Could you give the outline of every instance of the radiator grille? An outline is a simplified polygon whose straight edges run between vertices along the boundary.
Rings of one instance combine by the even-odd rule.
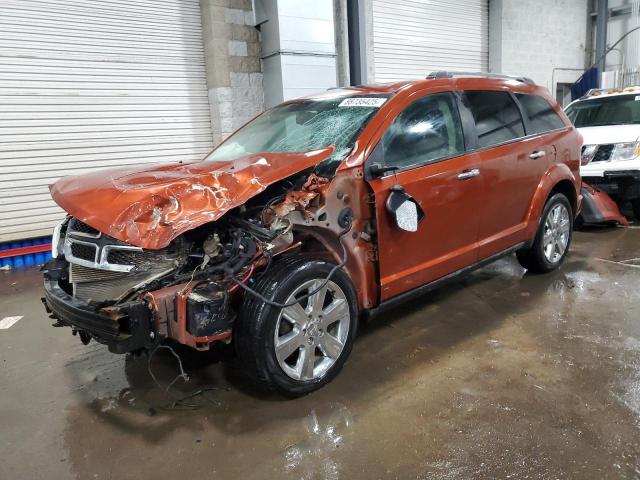
[[[72,218],[69,223],[68,227],[68,231],[72,232],[76,232],[82,234],[84,234],[96,237],[100,235],[100,232],[94,228],[86,224],[75,218]]]
[[[73,286],[73,294],[76,298],[88,302],[116,301],[135,286],[148,280],[163,272],[176,268],[186,260],[186,256],[174,252],[146,250],[128,244],[101,233],[73,217],[68,226],[64,247],[64,255],[70,266],[69,270],[70,282]]]
[[[71,243],[71,251],[74,257],[92,262],[95,262],[96,258],[96,246],[89,245],[73,242],[75,243]]]
[[[157,260],[157,256],[154,252],[111,249],[107,255],[107,262],[112,264],[127,265],[132,265],[136,267],[147,267]]]

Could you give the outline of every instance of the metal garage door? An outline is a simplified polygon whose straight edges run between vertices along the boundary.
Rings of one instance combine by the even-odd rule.
[[[105,167],[131,165],[159,161],[200,159],[212,143],[206,84],[199,4],[196,0],[5,0],[0,1],[0,242],[49,234],[53,225],[63,217],[62,212],[50,199],[47,186],[59,177],[86,172]]]
[[[488,71],[488,0],[433,0],[427,2],[423,0],[373,0],[373,25],[375,80],[379,83],[414,78],[422,78],[431,71],[444,70]]]

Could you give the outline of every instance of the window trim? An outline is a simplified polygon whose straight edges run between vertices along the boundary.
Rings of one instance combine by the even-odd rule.
[[[560,119],[562,122],[563,126],[558,128],[538,133],[529,133],[529,129],[531,128],[530,119],[523,104],[518,100],[516,93],[510,92],[521,111],[523,118],[526,118],[525,127],[525,137],[521,138],[532,138],[538,136],[545,135],[549,133],[563,130],[570,127],[567,126],[562,118],[549,102],[543,97],[539,95],[533,94],[524,93],[516,92],[521,95],[531,96],[535,96],[539,97],[546,102],[553,111]]]
[[[573,127],[563,122],[563,126],[556,129],[540,133],[528,133],[528,127],[524,120],[525,116],[522,112],[523,107],[518,100],[514,93],[510,91],[505,91],[512,96],[521,114],[525,135],[503,142],[489,146],[483,147],[479,147],[479,143],[475,142],[475,148],[471,149],[468,149],[466,153],[473,153],[482,152],[494,148],[510,144],[518,141],[531,139],[552,133],[557,133],[563,131],[567,131]],[[461,102],[461,104],[471,117],[472,122],[470,128],[472,128],[477,139],[477,127],[470,109]],[[485,91],[492,92],[505,90],[468,90],[469,91]],[[464,94],[467,90],[461,90],[459,91],[461,98],[464,98]],[[528,122],[528,116],[526,116]]]
[[[399,115],[414,102],[434,94],[449,94],[454,96],[457,109],[463,132],[464,151],[459,153],[427,162],[413,165],[383,175],[376,179],[383,179],[396,174],[457,158],[464,155],[481,152],[511,144],[518,141],[530,139],[575,128],[572,124],[568,125],[563,121],[563,126],[556,129],[541,133],[528,133],[528,127],[524,120],[529,118],[521,112],[523,107],[513,92],[509,90],[469,90],[454,89],[450,90],[429,91],[413,100],[404,108],[397,113],[391,122],[384,130],[363,164],[365,175],[367,177],[367,166],[376,161],[379,151],[379,146],[386,131]],[[506,92],[511,96],[521,114],[525,135],[497,144],[485,147],[479,147],[476,124],[470,109],[464,102],[466,91]],[[373,179],[369,178],[365,179],[369,181]]]
[[[468,138],[465,132],[464,121],[461,114],[459,104],[459,92],[456,90],[445,90],[427,93],[413,100],[397,113],[389,125],[385,129],[375,146],[365,161],[365,171],[367,171],[367,165],[376,160],[380,153],[383,137],[396,119],[413,104],[426,98],[435,95],[449,95],[452,99],[452,105],[455,107],[460,125],[462,135],[463,149],[462,151],[451,155],[424,162],[414,164],[403,167],[385,174],[378,178],[382,179],[400,173],[419,168],[462,156],[468,154],[467,142]]]
[[[471,117],[472,122],[472,126],[476,140],[475,149],[471,150],[468,150],[469,153],[474,152],[482,151],[496,147],[509,144],[527,137],[527,130],[523,114],[519,103],[510,90],[496,90],[471,89],[467,90],[460,90],[460,94],[462,98],[466,98],[465,93],[468,92],[484,92],[507,93],[515,104],[516,108],[520,114],[520,115],[525,136],[518,137],[502,142],[488,146],[480,147],[479,143],[478,130],[476,122],[470,107],[465,105],[465,107]]]

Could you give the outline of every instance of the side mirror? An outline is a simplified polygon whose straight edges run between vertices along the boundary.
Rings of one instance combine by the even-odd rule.
[[[394,217],[397,227],[408,232],[416,232],[419,224],[424,219],[424,212],[418,203],[405,191],[401,185],[396,185],[391,188],[391,192],[387,200],[386,205],[388,211]]]
[[[399,169],[399,166],[383,165],[379,164],[381,163],[373,162],[368,167],[368,171],[369,177],[373,179],[378,178],[382,176],[386,173],[390,171],[395,171]]]

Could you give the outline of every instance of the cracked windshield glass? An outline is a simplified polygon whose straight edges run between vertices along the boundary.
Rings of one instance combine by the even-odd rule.
[[[318,169],[330,175],[350,151],[358,135],[386,100],[387,96],[372,95],[359,97],[343,97],[321,100],[305,100],[278,106],[266,112],[242,128],[210,154],[205,160],[210,161],[227,161],[236,159],[249,154],[273,152],[303,152],[335,145],[335,151]]]

